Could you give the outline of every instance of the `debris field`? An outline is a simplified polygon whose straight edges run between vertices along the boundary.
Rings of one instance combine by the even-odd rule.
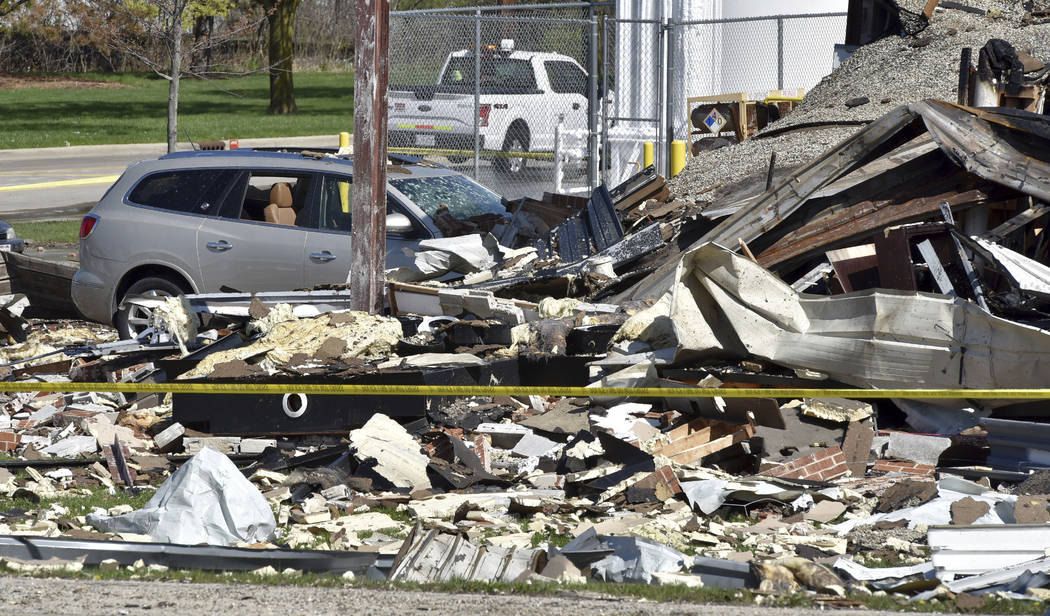
[[[459,238],[422,242],[413,267],[387,272],[387,315],[353,313],[345,286],[283,292],[134,297],[126,300],[153,312],[154,330],[139,340],[119,340],[101,325],[23,318],[32,298],[7,296],[0,313],[9,343],[0,354],[10,391],[0,401],[0,493],[40,506],[0,512],[0,558],[9,570],[186,567],[279,574],[313,571],[396,581],[610,582],[740,588],[771,594],[807,593],[830,605],[847,606],[864,594],[977,606],[985,595],[1043,602],[1050,594],[1050,417],[1042,391],[1050,371],[1050,118],[1046,114],[1046,11],[1010,12],[946,1],[916,34],[882,36],[862,47],[792,112],[752,139],[701,154],[670,184],[649,168],[617,187],[598,187],[589,198],[550,194],[509,204],[507,219],[439,220]],[[905,74],[932,48],[949,57],[957,92],[832,109],[832,98],[893,98],[860,89],[882,70],[888,52]],[[146,504],[74,514],[54,498],[102,491],[151,492]],[[126,383],[128,392],[64,392],[64,383]],[[792,164],[762,188],[773,148]],[[713,157],[738,169],[713,180]],[[845,113],[865,122],[844,128]]]

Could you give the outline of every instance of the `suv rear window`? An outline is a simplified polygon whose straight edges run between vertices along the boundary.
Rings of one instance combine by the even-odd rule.
[[[131,203],[173,211],[204,214],[213,213],[212,205],[219,203],[237,174],[236,170],[211,170],[184,170],[155,173],[144,178],[134,187],[127,198]]]

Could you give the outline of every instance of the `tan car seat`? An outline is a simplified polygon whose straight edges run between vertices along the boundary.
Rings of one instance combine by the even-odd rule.
[[[270,204],[264,208],[264,216],[265,222],[275,224],[290,226],[296,225],[296,213],[292,207],[293,203],[290,185],[284,182],[280,182],[273,185],[270,192]]]

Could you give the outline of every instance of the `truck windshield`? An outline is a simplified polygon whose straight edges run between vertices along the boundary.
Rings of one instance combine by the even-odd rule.
[[[533,89],[537,87],[531,64],[529,60],[482,56],[480,64],[480,86],[491,87]],[[442,76],[441,85],[464,85],[473,86],[475,74],[475,60],[473,56],[457,56],[449,59],[448,64]]]
[[[462,220],[473,216],[487,214],[507,215],[507,212],[499,196],[464,176],[448,175],[389,180],[390,185],[405,195],[429,216],[434,218],[440,205],[444,204],[452,216]]]

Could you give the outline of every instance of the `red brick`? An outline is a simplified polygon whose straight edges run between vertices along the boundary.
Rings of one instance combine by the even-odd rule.
[[[906,461],[896,460],[876,460],[871,470],[889,473],[894,472],[913,475],[926,476],[931,475],[937,470],[933,466]]]
[[[846,470],[844,454],[838,446],[832,446],[795,460],[782,466],[770,469],[761,474],[769,476],[788,478],[805,478],[815,476],[819,476],[826,480],[845,474]]]
[[[20,439],[20,435],[11,431],[0,431],[0,451],[10,452],[16,449]]]

